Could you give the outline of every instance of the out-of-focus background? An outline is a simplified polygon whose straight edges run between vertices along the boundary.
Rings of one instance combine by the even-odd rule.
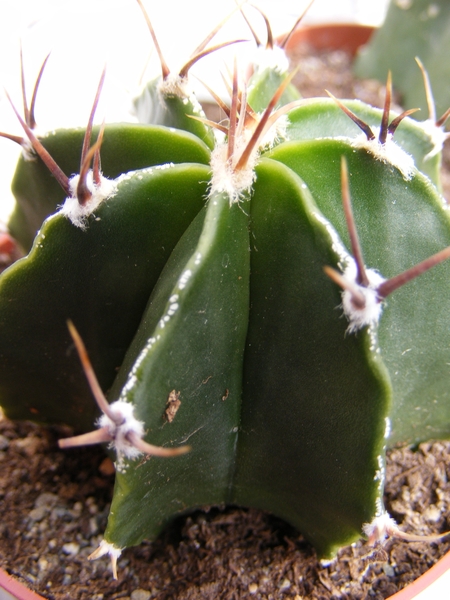
[[[142,13],[136,0],[0,0],[0,131],[22,135],[22,131],[3,91],[7,89],[18,109],[22,107],[20,84],[20,42],[22,46],[27,93],[30,100],[37,73],[47,54],[51,53],[40,87],[36,108],[37,127],[43,131],[86,124],[103,66],[107,64],[107,77],[97,113],[96,122],[134,120],[130,110],[132,96],[138,89],[143,76],[147,80],[159,73],[159,63]],[[157,35],[163,54],[172,71],[178,69],[214,26],[236,7],[235,0],[143,0]],[[389,0],[315,0],[302,23],[333,22],[357,22],[374,25],[382,24]],[[203,59],[190,72],[221,92],[220,72],[237,52],[241,64],[249,56],[255,44],[243,43]],[[289,30],[310,0],[255,0],[254,3],[268,16],[275,35],[279,35]],[[11,142],[0,138],[0,219],[5,219],[12,205],[9,183],[20,148]],[[248,27],[237,12],[223,28],[213,42],[240,38],[251,39]],[[266,39],[263,18],[250,6],[245,9],[261,38]],[[201,86],[197,84],[198,94],[206,94]]]

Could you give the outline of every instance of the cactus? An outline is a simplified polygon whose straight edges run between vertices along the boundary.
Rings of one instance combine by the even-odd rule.
[[[440,116],[447,110],[450,103],[450,91],[447,84],[450,73],[450,68],[442,57],[446,55],[450,44],[448,32],[450,21],[450,7],[446,0],[410,0],[403,2],[391,0],[384,23],[374,35],[368,45],[362,49],[355,63],[355,71],[358,76],[371,77],[384,81],[389,70],[393,73],[396,88],[400,91],[405,105],[419,107],[422,111],[415,116],[421,120],[425,118],[429,104],[420,72],[414,62],[415,57],[419,57],[427,69],[433,88],[437,112]]]
[[[31,120],[20,118],[32,151],[20,159],[12,185],[18,202],[9,229],[29,252],[0,276],[0,401],[8,418],[70,424],[78,435],[59,442],[65,449],[79,444],[106,443],[116,460],[116,485],[104,541],[92,557],[110,554],[114,566],[122,549],[155,537],[172,518],[200,506],[232,503],[269,510],[299,528],[325,558],[360,537],[362,529],[375,542],[387,535],[402,535],[383,507],[384,457],[386,446],[450,436],[448,331],[450,307],[447,291],[450,272],[450,221],[439,187],[438,160],[426,159],[434,149],[434,137],[405,113],[391,114],[389,82],[384,110],[334,98],[292,101],[291,78],[256,67],[247,83],[234,67],[230,107],[221,101],[228,123],[213,124],[199,114],[185,75],[182,88],[153,94],[157,114],[169,118],[168,124],[116,124],[93,128],[94,109],[87,130],[60,130],[37,139]]]

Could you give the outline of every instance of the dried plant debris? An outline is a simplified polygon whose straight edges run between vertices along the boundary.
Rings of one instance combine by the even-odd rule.
[[[164,414],[164,418],[169,424],[173,421],[181,405],[180,392],[176,392],[176,390],[172,390],[169,395],[167,400],[166,407]]]

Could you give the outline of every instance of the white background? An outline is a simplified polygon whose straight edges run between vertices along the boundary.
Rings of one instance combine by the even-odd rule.
[[[134,120],[129,111],[132,96],[137,90],[144,71],[147,78],[158,73],[158,63],[144,18],[135,0],[0,0],[0,131],[22,135],[22,131],[2,90],[7,89],[17,107],[21,109],[19,39],[22,44],[28,97],[30,98],[37,73],[46,55],[51,53],[41,84],[36,107],[36,117],[40,131],[86,124],[102,68],[107,63],[107,77],[96,121]],[[176,70],[212,28],[235,7],[235,0],[144,0],[166,60],[171,70]],[[315,0],[303,22],[350,21],[379,24],[384,17],[387,0]],[[308,0],[256,0],[257,4],[269,18],[275,35],[288,31],[306,6]],[[9,184],[19,150],[12,142],[0,138],[0,218],[5,217],[12,205]],[[204,79],[213,87],[221,88],[220,72],[235,50],[226,50],[204,59],[192,70],[192,74]],[[237,13],[218,35],[215,41],[231,40],[237,37],[250,38],[249,29]],[[246,11],[264,40],[264,26],[261,17],[249,7]],[[239,58],[251,49],[252,44],[239,44]],[[203,93],[199,83],[197,89]]]

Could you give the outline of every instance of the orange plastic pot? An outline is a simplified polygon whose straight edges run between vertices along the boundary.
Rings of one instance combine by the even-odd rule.
[[[301,44],[308,44],[312,47],[318,50],[342,50],[347,52],[354,56],[360,47],[368,42],[375,29],[373,26],[354,24],[338,23],[340,24],[322,24],[300,27],[293,32],[285,47],[287,54]],[[282,35],[279,39],[283,39]]]
[[[0,600],[45,600],[45,598],[36,593],[21,583],[2,569],[0,567]]]

